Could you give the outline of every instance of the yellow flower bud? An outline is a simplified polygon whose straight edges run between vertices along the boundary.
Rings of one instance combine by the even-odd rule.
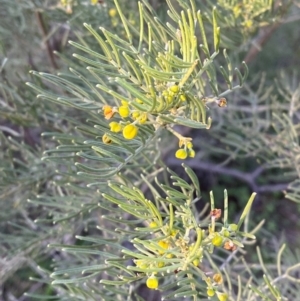
[[[229,231],[237,231],[238,228],[237,224],[230,224],[228,228]]]
[[[160,268],[165,266],[165,263],[161,261],[157,263],[157,267],[159,267]]]
[[[98,0],[91,0],[91,4],[94,5],[96,5],[98,2]]]
[[[170,87],[169,90],[174,93],[178,93],[179,91],[180,90],[178,85],[174,85]]]
[[[129,105],[128,102],[129,101],[121,100],[122,105],[124,106],[128,106]]]
[[[179,230],[172,229],[170,233],[171,236],[174,237],[177,235],[178,231]]]
[[[230,233],[226,228],[223,232],[224,237],[230,237]]]
[[[147,116],[148,118],[147,113],[142,113],[139,118],[138,120],[140,124],[144,124],[147,120]]]
[[[110,129],[111,131],[117,133],[121,131],[122,129],[122,125],[116,122],[111,122],[109,123]]]
[[[191,149],[193,146],[192,142],[190,141],[186,143],[187,148]]]
[[[108,136],[107,134],[104,134],[102,138],[103,143],[107,144],[111,144],[112,142],[112,141]]]
[[[173,101],[173,96],[170,95],[166,97],[167,102],[170,103]]]
[[[135,260],[135,263],[138,268],[142,269],[146,269],[148,268],[148,264],[143,260],[139,259],[140,260]]]
[[[174,255],[170,253],[171,254],[167,254],[166,257],[166,258],[170,259],[174,257]]]
[[[162,248],[166,250],[169,248],[169,243],[165,241],[162,240],[158,242],[158,245]],[[161,255],[165,253],[164,251],[159,250],[159,254],[161,254]]]
[[[117,13],[117,10],[114,8],[110,8],[112,9],[109,9],[108,13],[111,18],[115,17]]]
[[[134,111],[131,115],[133,120],[135,120],[140,116],[140,112],[136,111]]]
[[[197,267],[198,266],[200,261],[199,260],[198,258],[193,260],[193,265]]]
[[[123,134],[124,138],[129,140],[133,139],[137,136],[138,130],[138,129],[135,125],[131,124],[127,125],[123,128]]]
[[[215,234],[215,235],[212,239],[212,241],[211,241],[214,246],[219,247],[223,244],[223,239],[219,234]]]
[[[186,101],[186,96],[183,94],[180,95],[180,99],[183,103],[183,101]]]
[[[137,103],[142,104],[143,104],[143,101],[137,98],[136,101]]]
[[[212,297],[216,294],[215,293],[214,289],[210,288],[211,289],[207,289],[207,295],[208,297]]]
[[[217,292],[217,296],[219,300],[220,301],[227,301],[228,299],[228,295],[225,293],[221,293]]]
[[[129,116],[130,112],[129,108],[127,107],[129,106],[123,106],[125,105],[119,107],[119,113],[121,117],[125,118]]]
[[[189,157],[194,158],[195,156],[195,151],[193,149],[189,149],[188,152]]]
[[[249,19],[250,20],[248,20],[244,22],[244,26],[247,28],[251,28],[253,25],[253,21]]]
[[[151,222],[150,222],[149,226],[150,228],[154,228],[158,227],[157,223],[153,221]]]
[[[151,277],[147,279],[146,284],[147,287],[151,289],[156,289],[158,286],[158,280],[155,276],[151,276]]]
[[[187,151],[184,149],[180,149],[176,151],[175,156],[176,158],[181,159],[183,160],[187,158]]]

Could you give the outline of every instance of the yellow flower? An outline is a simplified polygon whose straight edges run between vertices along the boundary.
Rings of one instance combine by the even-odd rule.
[[[157,263],[157,267],[159,267],[160,268],[165,266],[165,263],[161,261]]]
[[[92,5],[96,5],[98,2],[98,0],[90,0],[90,1]]]
[[[186,143],[187,148],[191,149],[193,146],[192,142],[190,141]]]
[[[247,28],[251,28],[253,25],[253,21],[249,19],[250,20],[246,20],[244,23],[244,26]]]
[[[175,156],[176,158],[181,159],[183,160],[187,158],[187,151],[184,149],[180,149],[176,151]]]
[[[227,301],[228,299],[228,295],[225,293],[221,293],[217,292],[217,296],[219,300],[220,301]]]
[[[127,125],[123,128],[123,134],[124,138],[129,140],[133,139],[137,136],[138,130],[138,129],[135,125],[131,124]]]
[[[104,134],[102,138],[103,143],[107,144],[111,144],[112,142],[112,141],[108,136],[107,134]]]
[[[189,157],[194,158],[195,156],[195,151],[193,149],[189,149],[188,151]]]
[[[110,129],[113,133],[114,132],[118,133],[119,132],[122,130],[122,125],[116,122],[111,122],[109,123]]]
[[[214,246],[219,247],[223,244],[223,238],[219,235],[221,234],[216,233],[214,237],[213,237],[211,241]]]
[[[169,248],[169,243],[165,241],[162,240],[158,242],[158,245],[162,248],[166,250]],[[161,254],[161,255],[165,253],[164,251],[159,250],[159,254]]]
[[[158,227],[157,223],[153,221],[151,222],[150,222],[149,226],[150,228],[154,228]]]
[[[143,101],[137,98],[136,101],[137,103],[142,104],[143,104]]]
[[[117,10],[114,8],[110,8],[112,9],[109,9],[108,13],[111,18],[114,18],[117,14]]]
[[[200,261],[199,260],[198,258],[193,260],[193,265],[197,267],[198,266]]]
[[[158,286],[158,280],[155,276],[151,276],[151,277],[147,279],[146,284],[147,287],[151,289],[156,289]]]
[[[128,117],[130,113],[129,107],[127,105],[123,106],[125,105],[121,106],[120,106],[118,111],[119,111],[120,116],[124,118]]]
[[[183,93],[181,96],[180,94],[180,100],[183,101],[181,102],[186,101],[186,97]]]
[[[169,90],[174,93],[178,93],[179,91],[180,90],[178,85],[174,85],[170,87]]]
[[[207,295],[208,297],[212,297],[216,294],[215,293],[214,289],[210,288],[208,289],[207,290]]]

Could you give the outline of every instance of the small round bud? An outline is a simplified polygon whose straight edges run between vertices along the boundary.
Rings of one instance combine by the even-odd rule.
[[[119,111],[120,116],[124,118],[128,117],[130,113],[129,107],[127,106],[120,106],[118,111]]]
[[[178,93],[180,89],[178,85],[174,85],[170,87],[169,90],[174,93]]]
[[[193,149],[189,149],[188,152],[189,157],[194,158],[195,156],[195,151]]]
[[[230,224],[228,228],[229,231],[233,231],[233,232],[238,230],[238,228],[237,224]]]
[[[183,93],[181,96],[180,94],[180,99],[182,102],[186,101],[186,97]]]
[[[223,239],[217,232],[214,237],[212,239],[212,241],[211,241],[214,246],[219,247],[223,244]]]
[[[137,136],[138,130],[138,129],[135,125],[131,124],[127,125],[123,128],[123,134],[124,138],[129,140],[133,139]]]
[[[159,267],[160,268],[165,266],[165,263],[161,261],[157,263],[157,267]]]
[[[111,18],[115,17],[117,14],[117,10],[114,8],[110,8],[112,9],[109,9],[108,13]]]
[[[149,226],[150,228],[154,228],[158,227],[157,223],[153,221],[151,222],[150,222]]]
[[[158,245],[162,248],[166,250],[169,248],[169,243],[165,241],[162,240],[158,242]],[[161,254],[161,255],[165,253],[164,251],[160,250],[159,249],[159,254]]]
[[[207,289],[207,295],[208,297],[212,297],[216,294],[215,293],[214,289],[210,288],[211,289]]]
[[[147,279],[146,284],[147,287],[151,289],[156,289],[158,286],[158,280],[155,276],[151,276],[151,277]]]
[[[147,120],[148,116],[147,117],[147,113],[142,113],[138,119],[138,121],[140,124],[144,124]]]
[[[190,141],[186,143],[187,148],[189,149],[193,148],[193,143]]]
[[[219,301],[227,301],[228,299],[228,295],[225,293],[221,293],[217,292],[217,296]]]
[[[121,124],[120,124],[116,122],[111,122],[109,123],[110,129],[111,131],[117,133],[121,131],[122,129],[122,128]]]
[[[135,120],[140,116],[140,112],[136,111],[134,111],[131,115],[132,119]]]
[[[180,149],[176,151],[175,156],[176,158],[181,159],[183,160],[187,158],[187,151],[184,149]]]

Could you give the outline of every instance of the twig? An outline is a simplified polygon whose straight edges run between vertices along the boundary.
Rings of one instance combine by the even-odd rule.
[[[265,165],[260,166],[250,173],[246,173],[238,170],[218,165],[208,162],[202,162],[197,159],[191,159],[187,161],[187,164],[195,169],[204,170],[213,173],[222,174],[233,177],[245,182],[249,185],[252,190],[258,193],[262,193],[280,191],[287,189],[289,183],[283,183],[264,185],[260,186],[256,184],[256,179],[262,172],[269,167]],[[168,166],[173,166],[178,165],[178,161],[174,158],[168,157],[166,164]]]
[[[279,20],[274,24],[270,26],[260,29],[258,35],[254,40],[252,44],[254,44],[253,45],[248,52],[244,60],[246,63],[250,63],[257,55],[261,50],[262,46],[267,42],[275,31],[280,25],[284,23],[284,21],[283,20]],[[290,2],[283,7],[281,11],[280,17],[283,18],[283,17],[287,12],[292,2],[291,0]],[[280,3],[278,0],[275,6],[279,7]]]
[[[46,48],[49,59],[51,64],[54,69],[58,69],[53,53],[53,50],[48,38],[47,37],[48,33],[43,19],[42,14],[40,11],[36,11],[35,14],[39,25],[41,29]]]

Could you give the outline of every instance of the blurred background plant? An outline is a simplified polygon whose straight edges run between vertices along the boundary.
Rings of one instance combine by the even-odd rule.
[[[275,285],[286,300],[297,300],[299,276],[299,229],[300,175],[299,120],[300,92],[298,68],[299,64],[299,1],[194,1],[195,10],[200,10],[208,44],[203,43],[203,34],[200,29],[196,34],[202,44],[199,59],[205,64],[205,58],[214,61],[196,84],[198,97],[206,103],[207,114],[213,120],[210,129],[206,130],[208,118],[200,118],[196,129],[177,124],[173,129],[182,137],[192,137],[194,155],[185,160],[185,172],[175,154],[178,147],[178,139],[164,130],[157,130],[150,125],[138,124],[140,138],[127,141],[126,151],[116,145],[122,140],[119,134],[109,132],[109,122],[103,119],[102,104],[121,105],[112,98],[119,96],[93,88],[96,84],[109,85],[120,95],[131,95],[127,84],[120,86],[109,79],[120,76],[115,66],[105,67],[102,55],[108,55],[93,31],[100,27],[117,35],[116,41],[131,55],[128,44],[119,42],[133,32],[132,44],[148,48],[148,54],[163,52],[169,37],[163,27],[169,21],[169,34],[174,29],[172,39],[185,43],[176,28],[180,11],[190,7],[187,1],[149,1],[145,6],[145,38],[149,35],[147,24],[153,26],[152,38],[156,41],[151,50],[146,38],[140,41],[137,1],[118,1],[125,20],[120,19],[115,3],[111,1],[10,1],[2,0],[0,15],[1,71],[0,94],[0,200],[1,204],[0,221],[0,284],[2,300],[161,300],[195,299],[195,290],[200,292],[199,300],[226,300],[222,294],[228,294],[230,300],[280,300]],[[250,217],[243,226],[243,232],[256,235],[257,242],[236,238],[246,248],[226,251],[218,245],[228,224],[224,215],[214,237],[210,236],[212,224],[211,211],[215,208],[225,209],[232,224],[237,224],[251,192],[257,192]],[[152,87],[174,93],[181,76],[174,60],[173,66],[163,72],[174,72],[174,79],[167,85],[153,66],[139,65],[158,81]],[[196,224],[204,230],[202,240],[206,238],[218,249],[212,254],[189,256],[197,231]],[[232,89],[238,82],[238,73],[233,77],[234,68],[244,60],[250,69],[248,78],[241,89]],[[178,122],[167,113],[161,117],[164,125]],[[182,267],[182,258],[188,258],[192,264],[187,274]],[[103,146],[102,137],[107,131],[114,144]],[[24,83],[29,81],[46,99],[36,98],[36,92]],[[188,225],[185,215],[193,221],[189,234],[182,232]],[[138,78],[144,73],[134,68],[126,69]],[[134,108],[145,112],[146,97],[143,104],[137,102]],[[228,209],[223,203],[225,187],[228,191]],[[187,92],[188,97],[195,97],[185,87],[180,85],[180,93]],[[87,66],[103,70],[92,76]],[[161,23],[152,21],[150,13],[156,13]],[[144,205],[147,199],[153,200],[154,207]],[[110,177],[114,189],[108,188],[106,180]],[[227,108],[219,101],[225,94]],[[214,193],[215,205],[210,204],[212,189]],[[127,64],[135,67],[135,62],[128,57]],[[171,182],[166,166],[173,170]],[[217,26],[222,30],[218,45]],[[179,148],[190,152],[187,143]],[[141,256],[158,256],[149,261]],[[180,124],[196,126],[182,119]],[[67,81],[59,80],[50,74],[56,74]],[[196,177],[201,184],[201,200],[199,190]],[[161,109],[160,114],[169,111],[168,107]],[[174,213],[174,230],[172,224],[172,209]],[[117,119],[120,124],[129,120]],[[259,232],[261,219],[265,221]],[[141,191],[137,197],[135,187]],[[163,228],[161,234],[155,226]],[[176,190],[171,184],[177,181]],[[223,282],[215,275],[221,274]],[[186,166],[193,168],[194,175]]]

